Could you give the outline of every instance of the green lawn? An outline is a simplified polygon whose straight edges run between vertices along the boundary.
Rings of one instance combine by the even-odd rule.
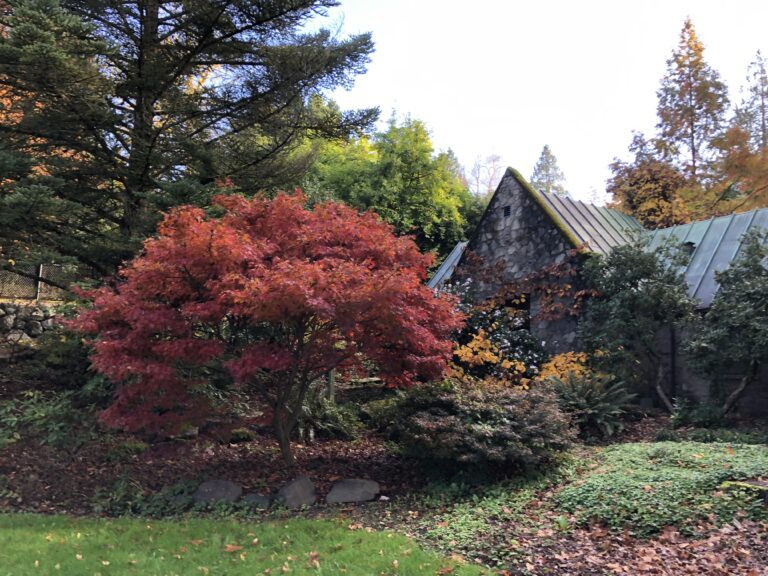
[[[179,522],[130,519],[111,520],[27,515],[0,515],[0,576],[49,575],[105,576],[118,575],[165,576],[287,574],[337,575],[344,574],[354,576],[442,574],[467,575],[489,574],[476,566],[459,564],[421,549],[405,536],[393,533],[372,531],[338,522],[299,519],[279,522],[253,523],[224,520],[191,519]]]

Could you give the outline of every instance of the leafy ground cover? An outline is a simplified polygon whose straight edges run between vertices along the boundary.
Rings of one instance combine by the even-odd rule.
[[[0,550],[4,550],[0,574],[17,576],[47,574],[76,575],[138,575],[147,576],[172,574],[231,575],[276,574],[349,575],[430,574],[479,575],[489,572],[479,567],[462,564],[423,550],[411,540],[399,534],[351,529],[339,522],[300,519],[266,523],[248,523],[229,520],[192,519],[179,522],[115,519],[111,520],[27,515],[0,515]]]
[[[490,483],[433,485],[398,508],[365,512],[366,521],[377,527],[397,526],[433,547],[496,567],[503,574],[732,574],[763,575],[768,564],[768,509],[751,493],[720,489],[721,481],[734,478],[768,478],[768,446],[686,443],[631,443],[580,450],[572,461],[542,476]]]
[[[672,525],[685,533],[694,534],[698,532],[697,525],[710,521],[721,524],[731,521],[740,513],[754,520],[768,520],[768,508],[748,494],[739,491],[719,490],[720,485],[727,480],[742,480],[768,475],[768,450],[766,446],[661,442],[617,445],[606,447],[599,456],[600,465],[582,479],[562,489],[554,499],[564,511],[574,513],[579,524],[584,525],[596,520],[609,528],[626,529],[642,537],[656,533]]]

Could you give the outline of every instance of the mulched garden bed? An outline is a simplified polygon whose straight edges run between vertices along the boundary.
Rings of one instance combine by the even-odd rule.
[[[426,481],[414,462],[394,455],[375,437],[349,442],[334,440],[317,441],[311,444],[295,444],[296,467],[292,469],[285,466],[275,441],[267,437],[260,437],[251,442],[235,444],[216,444],[204,438],[193,441],[172,441],[155,444],[126,463],[110,463],[107,458],[109,447],[92,443],[71,455],[32,443],[14,444],[0,451],[0,472],[5,478],[5,498],[0,492],[0,508],[48,513],[92,514],[97,491],[110,488],[121,478],[138,483],[148,494],[184,481],[200,481],[214,478],[230,480],[242,486],[246,492],[258,492],[269,494],[297,476],[306,475],[315,483],[319,495],[325,495],[333,482],[341,478],[369,478],[380,482],[383,494],[392,496],[407,493],[424,485]]]

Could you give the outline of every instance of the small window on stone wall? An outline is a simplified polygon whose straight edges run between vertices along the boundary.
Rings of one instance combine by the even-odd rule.
[[[511,214],[511,206],[508,205],[503,207],[503,216],[505,217],[509,217]]]

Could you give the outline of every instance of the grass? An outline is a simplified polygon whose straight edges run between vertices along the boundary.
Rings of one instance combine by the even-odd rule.
[[[479,575],[488,573],[479,567],[458,563],[423,550],[406,537],[395,533],[371,531],[339,522],[300,519],[267,523],[241,523],[229,520],[191,519],[178,522],[131,519],[111,520],[29,515],[0,515],[0,548],[3,558],[0,568],[0,576],[18,576],[48,574],[101,576],[120,575],[174,575],[229,576],[262,574],[323,575],[347,574],[351,576],[425,574]]]
[[[754,496],[742,491],[722,491],[718,489],[723,481],[746,479],[768,475],[768,446],[683,442],[660,442],[651,444],[626,444],[610,446],[601,452],[599,466],[580,480],[562,489],[555,499],[561,508],[576,515],[580,524],[596,521],[609,527],[619,529],[627,528],[641,536],[649,536],[668,526],[674,526],[688,534],[697,534],[697,525],[704,523],[724,524],[740,514],[756,519],[768,519],[768,511]]]

